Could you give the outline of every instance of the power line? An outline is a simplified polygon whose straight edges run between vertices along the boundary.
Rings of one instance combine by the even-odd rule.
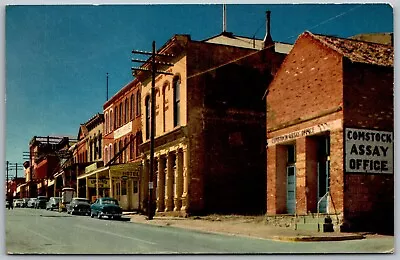
[[[227,62],[217,66],[211,68],[201,72],[188,76],[187,79],[188,79],[199,76],[206,73],[210,72],[222,67],[241,60],[258,53],[266,49],[274,46],[275,45],[271,45],[263,48],[259,50],[254,51],[254,52],[235,59],[233,59]],[[330,18],[321,22],[318,24],[306,30],[311,30],[321,25],[333,20],[350,12],[355,10],[356,9],[361,7],[363,5],[359,5],[357,6],[352,8],[348,10]],[[285,40],[298,36],[299,35],[294,35],[289,37],[285,38]]]

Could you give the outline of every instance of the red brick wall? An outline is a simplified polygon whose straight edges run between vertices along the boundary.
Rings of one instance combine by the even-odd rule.
[[[352,63],[346,60],[344,63],[344,96],[344,126],[349,127],[393,131],[394,108],[394,99],[393,86],[394,82],[393,73],[393,68],[382,67],[370,65]]]
[[[284,123],[295,121],[305,116],[309,116],[341,105],[343,96],[342,87],[342,57],[332,50],[324,46],[318,41],[311,38],[311,36],[303,35],[296,42],[295,46],[284,61],[271,85],[269,87],[269,92],[267,98],[267,129],[273,129]]]
[[[203,72],[253,52],[254,50],[245,49],[213,44],[207,44],[196,42],[190,42],[187,49],[187,71],[188,131],[189,141],[191,178],[189,192],[192,212],[196,211],[215,212],[239,211],[243,212],[256,211],[260,213],[265,211],[265,151],[264,142],[265,134],[264,117],[265,110],[262,98],[267,84],[240,84],[236,81],[227,84],[232,66],[236,68],[245,67],[254,71],[253,65],[262,64],[260,55],[242,60],[233,65],[224,66],[219,69],[204,73]],[[269,61],[258,69],[263,71],[264,67],[272,66],[274,62]],[[231,136],[240,136],[238,143],[232,144]],[[246,95],[250,95],[260,103],[250,101]],[[218,77],[222,73],[229,73],[224,77]],[[227,102],[214,103],[218,100]],[[247,85],[251,85],[250,89]]]
[[[393,68],[387,68],[376,66],[360,64],[354,64],[345,61],[344,88],[345,97],[344,104],[344,127],[351,127],[387,131],[393,131],[394,118],[393,81]],[[373,230],[393,232],[394,196],[394,184],[393,175],[387,174],[362,174],[346,173],[345,178],[345,220],[350,223],[352,229]]]

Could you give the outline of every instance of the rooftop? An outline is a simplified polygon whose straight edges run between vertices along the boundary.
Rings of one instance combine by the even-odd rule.
[[[225,32],[220,34],[204,40],[204,42],[211,43],[226,45],[253,49],[259,50],[263,49],[263,44],[264,44],[262,39],[250,38],[242,36],[234,35],[233,33],[229,33]],[[293,45],[288,43],[274,42],[275,46],[275,51],[279,53],[288,54],[293,47]]]
[[[306,34],[310,35],[332,49],[349,59],[353,62],[371,64],[375,65],[392,67],[394,58],[394,51],[392,46],[388,45],[369,42],[351,39],[347,39],[330,36],[314,34],[306,32],[302,34]]]

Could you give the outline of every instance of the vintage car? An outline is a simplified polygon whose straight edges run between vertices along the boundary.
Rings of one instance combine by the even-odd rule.
[[[22,199],[23,201],[23,206],[21,207],[27,207],[29,199],[30,198],[24,198]]]
[[[122,215],[122,209],[119,205],[118,201],[115,199],[109,197],[106,197],[102,198],[98,198],[91,206],[91,211],[90,215],[92,218],[95,216],[100,219],[105,216],[109,218],[118,219],[120,219]]]
[[[38,198],[29,198],[27,205],[28,208],[35,208],[36,203],[37,199]]]
[[[88,215],[91,213],[91,209],[89,200],[85,198],[72,198],[71,202],[65,206],[68,214],[73,214],[71,215],[78,214],[83,214]]]
[[[60,208],[59,207],[59,203],[61,199],[60,197],[51,197],[47,203],[46,204],[46,210],[51,210]]]
[[[35,204],[35,208],[38,209],[45,209],[47,204],[47,197],[43,196],[38,196]]]
[[[13,204],[14,208],[21,207],[23,207],[23,200],[21,199],[14,199]]]

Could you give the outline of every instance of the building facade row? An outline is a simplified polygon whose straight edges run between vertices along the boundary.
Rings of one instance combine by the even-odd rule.
[[[250,39],[225,32],[203,41],[195,41],[188,35],[175,35],[156,51],[164,57],[158,61],[163,62],[157,69],[167,73],[155,77],[155,149],[154,177],[150,179],[150,159],[151,97],[152,75],[144,70],[150,69],[150,59],[142,65],[143,71],[135,72],[134,79],[103,104],[103,111],[79,127],[76,143],[57,147],[73,155],[67,161],[58,156],[47,176],[47,187],[54,181],[54,187],[50,192],[57,193],[59,185],[75,187],[79,197],[85,197],[92,200],[100,196],[110,196],[119,200],[123,209],[144,211],[148,210],[149,183],[153,184],[153,201],[157,214],[187,215],[192,214],[223,213],[264,214],[270,215],[289,214],[330,213],[337,216],[344,227],[365,228],[371,219],[382,222],[386,218],[393,220],[394,183],[393,150],[393,49],[391,45],[314,34],[307,32],[300,35],[294,45],[274,42],[270,34],[268,14],[265,40]],[[40,175],[40,161],[34,159],[28,169]],[[46,165],[53,165],[52,156],[46,155]],[[55,172],[53,180],[49,177],[51,170]],[[32,153],[39,153],[33,145]],[[45,192],[38,187],[38,194]]]

